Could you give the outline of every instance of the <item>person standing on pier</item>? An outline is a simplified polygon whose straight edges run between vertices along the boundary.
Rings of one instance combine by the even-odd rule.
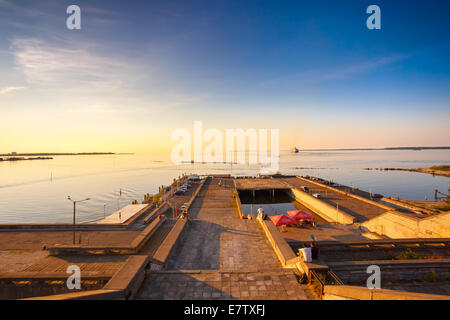
[[[311,248],[309,248],[307,243],[304,243],[303,246],[303,248],[299,249],[299,255],[301,254],[303,257],[304,262],[312,262],[312,253]]]
[[[257,216],[260,216],[262,220],[265,220],[266,219],[266,215],[264,213],[264,209],[261,207],[260,206],[257,210]]]
[[[319,249],[316,245],[315,242],[312,242],[311,244],[311,248],[312,258],[313,260],[318,259],[319,255]]]

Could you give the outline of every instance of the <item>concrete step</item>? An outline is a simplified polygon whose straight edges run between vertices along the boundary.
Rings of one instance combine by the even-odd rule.
[[[167,221],[158,228],[143,247],[139,253],[139,254],[143,255],[147,255],[151,257],[153,257],[154,254],[166,237],[172,228],[175,224],[176,220],[174,219],[167,219]]]

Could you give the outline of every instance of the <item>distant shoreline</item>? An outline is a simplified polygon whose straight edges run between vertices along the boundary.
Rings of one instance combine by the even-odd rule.
[[[10,157],[5,159],[1,158],[0,157],[0,162],[14,161],[18,161],[35,160],[51,160],[54,158],[50,157],[32,157],[28,158],[20,157]]]
[[[0,157],[10,157],[29,156],[56,156],[75,155],[113,155],[117,153],[109,152],[84,152],[82,153],[20,153],[10,154],[12,153],[6,154],[0,154]]]
[[[440,146],[436,147],[396,147],[374,148],[347,148],[325,149],[300,149],[300,153],[303,151],[361,151],[382,150],[417,150],[446,150],[450,149],[450,146]]]
[[[434,176],[442,176],[450,178],[450,165],[441,165],[439,166],[434,166],[426,168],[365,168],[365,170],[370,170],[391,171],[402,171],[417,172],[421,173],[430,174]]]

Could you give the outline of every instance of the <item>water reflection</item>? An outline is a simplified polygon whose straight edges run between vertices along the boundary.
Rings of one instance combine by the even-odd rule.
[[[41,160],[0,163],[0,223],[49,222],[72,222],[72,205],[67,199],[68,194],[75,199],[91,198],[91,200],[77,205],[77,221],[91,221],[103,218],[105,204],[108,215],[134,200],[143,201],[144,194],[157,192],[159,185],[169,185],[173,178],[185,173],[205,174],[210,173],[231,173],[235,175],[255,175],[261,170],[259,166],[216,164],[195,164],[173,165],[168,155],[101,155],[97,156],[55,156],[53,160]],[[374,151],[301,152],[295,155],[286,150],[280,156],[280,171],[286,174],[311,175],[333,180],[347,185],[389,196],[400,196],[401,198],[423,200],[426,196],[432,200],[435,188],[445,193],[449,186],[449,179],[425,174],[395,171],[368,171],[363,168],[396,167],[402,168],[417,167],[427,167],[433,165],[450,163],[450,150],[413,150]],[[285,210],[274,206],[272,210]],[[119,196],[120,188],[124,192]]]

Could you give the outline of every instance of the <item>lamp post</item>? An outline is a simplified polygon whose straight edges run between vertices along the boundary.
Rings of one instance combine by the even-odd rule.
[[[76,201],[70,198],[72,197],[68,196],[68,200],[72,202],[73,204],[73,227],[74,225],[73,234],[73,244],[75,244],[75,233],[76,215],[76,203],[81,202],[87,201],[91,199],[89,198],[88,198],[81,200],[76,200]]]

